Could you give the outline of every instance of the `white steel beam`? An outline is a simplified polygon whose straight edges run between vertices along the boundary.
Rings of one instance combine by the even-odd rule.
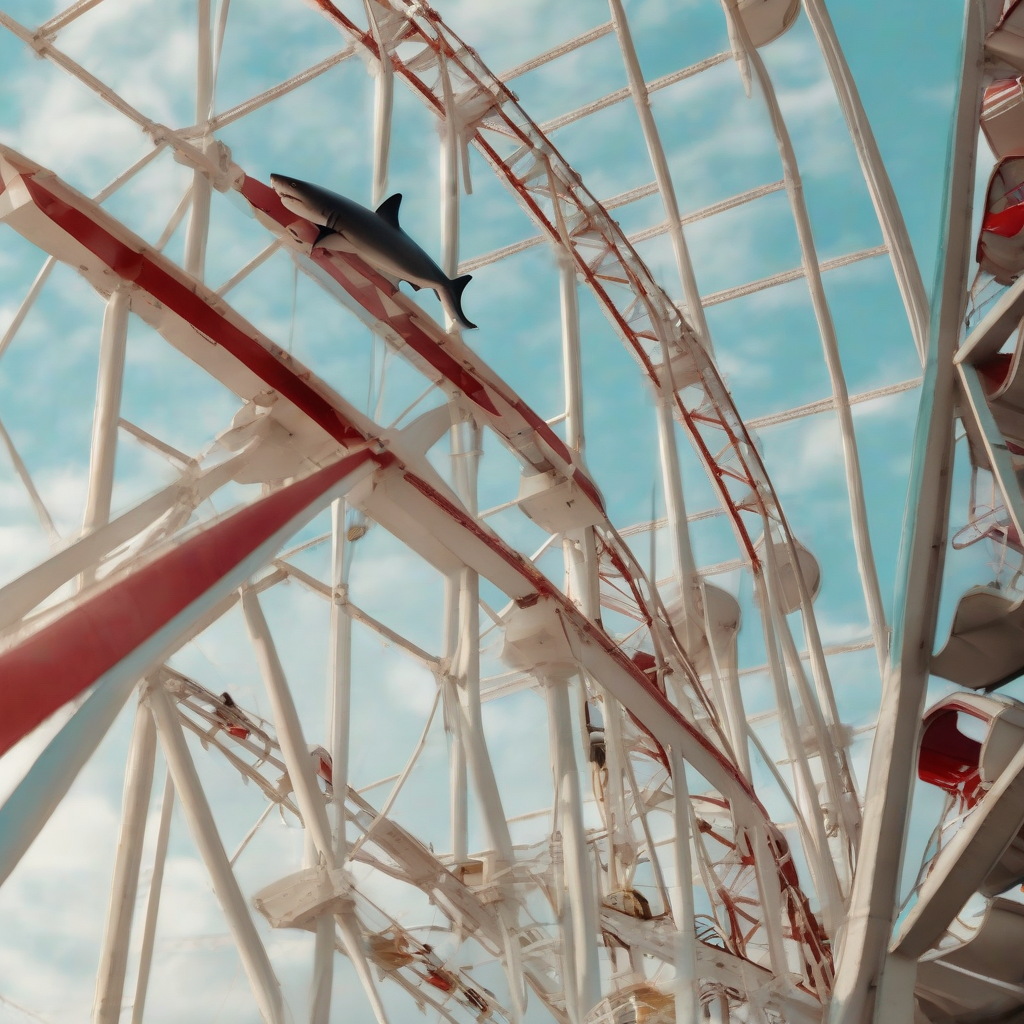
[[[165,781],[149,891],[143,928],[135,995],[132,1007],[131,1024],[142,1024],[154,949],[156,929],[174,800],[173,779],[168,771]]]
[[[128,756],[123,796],[122,819],[116,852],[105,933],[101,948],[92,1016],[93,1024],[117,1024],[120,1017],[132,920],[136,899],[144,835],[153,779],[156,749],[156,730],[149,708],[141,700],[136,709],[135,724]]]
[[[375,7],[375,0],[363,0],[370,28],[378,49],[378,58],[374,86],[374,150],[372,202],[375,209],[383,201],[387,187],[389,168],[393,106],[393,93],[394,73],[389,51],[382,24]]]
[[[570,681],[564,678],[538,678],[544,687],[548,711],[549,743],[554,785],[554,806],[561,825],[569,924],[571,934],[576,983],[575,1000],[578,1018],[573,1024],[580,1024],[601,998],[601,987],[597,948],[597,902],[582,811],[582,799],[573,740],[569,696]]]
[[[904,1024],[912,1019],[913,970],[908,982],[905,962],[885,963],[895,911],[918,754],[918,741],[927,685],[946,546],[953,454],[955,379],[953,361],[965,312],[978,127],[981,103],[984,6],[976,0],[966,0],[962,74],[950,144],[945,213],[940,248],[942,260],[930,323],[930,344],[914,448],[889,667],[885,676],[867,783],[862,835],[845,936],[839,954],[832,1000],[826,1015],[826,1024]]]
[[[803,0],[803,6],[826,63],[856,151],[884,238],[921,362],[925,362],[927,356],[929,313],[927,295],[902,214],[857,89],[845,57],[839,45],[830,16],[823,0]]]
[[[742,43],[765,100],[782,163],[793,220],[796,228],[803,264],[835,401],[835,407],[841,433],[855,552],[868,616],[875,644],[880,672],[884,674],[889,639],[884,608],[872,548],[856,437],[834,324],[824,288],[795,152],[772,83],[760,54],[752,44],[735,0],[727,0],[727,13],[738,38]]]
[[[63,585],[90,566],[95,566],[111,551],[140,533],[183,499],[199,504],[228,480],[248,457],[247,452],[241,454],[198,474],[186,474],[182,480],[170,485],[129,511],[65,548],[0,589],[0,632],[10,627]]]
[[[148,689],[147,698],[158,727],[162,748],[191,833],[209,874],[213,888],[225,916],[262,1017],[267,1024],[284,1024],[287,1019],[280,986],[256,929],[247,904],[233,873],[183,734],[176,709],[163,686],[155,685]]]
[[[259,531],[249,535],[249,553],[232,564],[225,565],[226,571],[212,586],[198,592],[190,603],[134,646],[112,634],[106,644],[115,652],[128,648],[121,658],[95,680],[90,695],[42,752],[0,809],[0,886],[25,853],[111,725],[138,680],[223,614],[224,606],[238,586],[269,561],[285,540],[316,516],[330,502],[375,469],[375,464],[362,452],[314,475],[325,483],[312,486],[309,478],[290,485],[300,497],[285,504],[285,489],[260,500],[268,514]],[[209,547],[213,541],[238,529],[239,515],[248,524],[245,511],[210,527],[162,557],[172,560],[172,573],[192,551],[203,551],[209,568],[218,564]],[[92,616],[130,595],[137,604],[136,577],[128,576],[67,614],[78,617],[80,630],[94,629]],[[44,662],[39,648],[51,646],[53,625],[42,628],[0,655],[12,668],[8,676],[18,681],[25,673],[19,661],[26,647],[34,676]],[[150,573],[164,570],[159,560],[148,567]],[[280,524],[268,537],[264,531]]]
[[[292,695],[257,595],[247,588],[242,591],[241,604],[247,627],[271,706],[278,741],[305,828],[310,835],[320,857],[330,870],[334,867],[334,846],[324,800],[317,784],[313,763],[308,750]]]
[[[606,22],[536,56],[498,75],[499,80],[506,82],[538,68],[564,55],[612,32],[614,28],[611,22]]]
[[[669,233],[690,322],[706,350],[712,351],[712,344],[692,263],[683,233],[674,186],[662,143],[650,104],[648,93],[621,0],[609,0],[612,19],[625,64],[630,90],[647,146],[667,219]]]
[[[204,275],[212,190],[212,180],[204,168],[196,167],[193,172],[193,180],[191,190],[191,212],[185,239],[184,268],[188,274],[202,282]],[[214,97],[212,29],[210,0],[197,0],[198,33],[196,105],[196,124],[206,124],[212,113]],[[207,133],[198,143],[205,153],[210,137]]]
[[[675,969],[675,1024],[698,1024],[699,1008],[699,989],[697,969],[691,853],[691,808],[683,758],[674,746],[667,749],[671,770],[673,793],[675,885],[673,895],[673,915],[676,932]]]
[[[345,800],[348,790],[351,698],[351,619],[348,608],[348,562],[346,555],[345,501],[339,498],[332,504],[331,599],[328,710],[328,743],[332,761],[332,780],[334,815],[334,854],[336,863],[344,863],[347,853]]]
[[[105,310],[101,335],[98,378],[92,436],[89,485],[83,530],[87,534],[106,524],[109,520],[116,455],[117,435],[124,371],[128,318],[131,300],[129,288],[121,287],[112,293]]]
[[[52,547],[56,546],[59,542],[60,538],[52,518],[35,486],[27,467],[21,457],[4,425],[0,421],[0,441],[6,449],[12,464],[27,493],[40,522],[47,534]]]

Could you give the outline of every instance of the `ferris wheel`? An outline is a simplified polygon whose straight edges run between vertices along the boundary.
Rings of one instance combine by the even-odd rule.
[[[15,75],[46,113],[0,144],[0,218],[9,266],[0,429],[23,511],[0,588],[0,912],[12,967],[0,966],[0,1012],[49,1020],[303,1019],[397,1022],[416,1008],[441,1021],[818,1022],[837,985],[837,948],[850,923],[874,705],[891,643],[876,536],[867,496],[883,477],[858,444],[886,445],[887,425],[855,424],[852,408],[917,390],[930,331],[926,296],[897,203],[824,5],[817,0],[731,0],[698,15],[592,3],[559,12],[542,43],[487,32],[494,53],[516,55],[497,72],[453,12],[411,0],[261,5],[80,0],[41,25],[0,12]],[[811,223],[796,147],[762,50],[796,28],[814,40],[833,83],[860,187],[874,208],[870,244],[822,258]],[[343,194],[437,259],[439,290],[471,273],[461,311],[399,281],[427,281],[294,199],[285,178]],[[844,323],[872,288],[886,289],[901,351],[880,381],[840,347]],[[753,327],[778,348],[760,361],[828,393],[781,409],[741,367]],[[825,450],[842,471],[827,484],[794,469],[789,426],[825,416]],[[710,141],[728,105],[750,141],[746,160],[720,167]],[[827,631],[840,612],[859,626],[853,635]],[[57,949],[48,984],[38,970],[46,947]]]

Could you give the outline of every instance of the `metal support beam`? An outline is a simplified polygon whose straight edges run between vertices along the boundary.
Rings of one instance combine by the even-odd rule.
[[[141,700],[136,709],[135,723],[128,758],[124,788],[121,826],[118,839],[105,933],[100,955],[92,1018],[94,1024],[117,1024],[120,1017],[132,920],[136,899],[139,873],[146,822],[153,781],[156,747],[156,729],[149,709]]]
[[[928,299],[903,216],[846,59],[839,45],[830,16],[823,0],[803,0],[803,6],[826,63],[854,145],[887,248],[921,362],[926,361],[929,317]]]
[[[165,781],[145,919],[143,929],[135,996],[132,1008],[131,1024],[142,1024],[154,949],[156,929],[174,800],[173,779],[168,771]]]
[[[675,994],[675,1024],[697,1024],[699,1013],[699,992],[696,957],[696,946],[690,841],[690,824],[691,808],[683,758],[674,746],[667,751],[670,760],[673,792],[673,809],[675,829],[674,858],[676,881],[673,904],[673,917],[676,929],[675,965],[676,969]]]
[[[351,658],[352,622],[347,608],[349,567],[346,554],[345,500],[337,499],[332,504],[332,528],[330,650],[329,745],[332,761],[332,781],[334,816],[334,854],[336,863],[344,863],[347,853],[345,800],[348,788],[351,700]]]
[[[148,689],[147,698],[156,721],[164,754],[194,840],[207,869],[215,893],[223,911],[262,1017],[269,1024],[285,1024],[286,1016],[280,986],[256,929],[247,904],[231,868],[180,724],[177,710],[164,688],[156,684]]]
[[[202,281],[204,277],[212,190],[212,182],[206,170],[196,167],[193,174],[191,211],[185,241],[184,266],[187,273]],[[202,125],[207,123],[212,115],[214,96],[212,29],[210,0],[197,0],[198,28],[197,80],[196,103],[196,123]],[[208,136],[198,141],[198,145],[205,154],[210,140]]]
[[[89,487],[83,529],[84,533],[90,533],[109,522],[125,361],[128,317],[130,306],[130,290],[118,287],[111,295],[105,310],[101,335],[98,377],[91,447]]]
[[[895,911],[918,754],[918,743],[945,556],[952,470],[955,382],[953,361],[965,313],[976,154],[983,74],[984,6],[977,0],[966,0],[962,75],[950,143],[945,213],[939,250],[942,257],[934,294],[929,352],[914,447],[889,667],[885,677],[868,778],[861,844],[845,935],[838,960],[833,997],[826,1016],[827,1024],[903,1024],[913,1018],[913,981],[899,963],[890,974],[885,963]]]
[[[568,894],[567,926],[571,929],[576,981],[576,1001],[579,1024],[601,997],[600,975],[596,942],[597,932],[597,906],[582,811],[582,799],[573,741],[569,696],[569,680],[561,678],[539,678],[545,690],[548,713],[549,743],[554,785],[554,803],[561,825],[564,860],[565,883]]]
[[[645,139],[668,222],[668,229],[687,308],[688,319],[705,349],[711,352],[712,344],[692,264],[684,236],[673,183],[664,150],[650,104],[647,85],[644,79],[621,0],[609,0],[612,19],[625,64],[630,91]]]

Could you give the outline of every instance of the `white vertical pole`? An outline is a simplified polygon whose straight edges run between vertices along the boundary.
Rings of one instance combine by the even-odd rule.
[[[335,919],[333,913],[320,914],[316,921],[315,938],[310,994],[310,1024],[329,1024],[332,991],[335,944]],[[316,868],[319,862],[319,854],[307,828],[304,832],[304,867],[309,868]]]
[[[320,859],[329,870],[335,868],[334,844],[324,801],[319,789],[290,689],[257,596],[253,591],[247,589],[242,592],[242,608],[270,701],[280,746],[304,824]],[[362,942],[353,912],[337,914],[344,943],[380,1024],[387,1024],[386,1017],[363,953]],[[326,962],[328,945],[319,934],[328,927],[318,920],[313,972],[320,986],[315,993],[313,1010],[322,1013],[320,1020],[313,1019],[313,1024],[329,1018],[333,959],[330,968]]]
[[[841,904],[834,867],[824,830],[821,812],[793,704],[787,677],[779,658],[775,635],[773,590],[766,582],[767,572],[754,574],[754,583],[760,606],[769,671],[775,692],[780,725],[788,755],[792,761],[797,795],[806,830],[802,829],[805,853],[821,905],[826,932],[831,936],[835,935],[842,917]]]
[[[669,233],[687,308],[687,316],[704,348],[711,352],[711,340],[692,264],[685,241],[675,191],[664,150],[650,104],[648,92],[621,0],[609,0],[612,19],[623,56],[632,97],[645,139],[668,222]]]
[[[479,576],[475,570],[462,568],[460,578],[459,623],[457,675],[467,759],[482,810],[489,839],[502,863],[510,867],[514,858],[510,836],[483,731],[480,695],[480,641]],[[473,420],[452,426],[452,434],[457,492],[472,515],[477,514],[477,467],[483,432]]]
[[[388,181],[393,103],[393,87],[394,73],[389,50],[381,28],[375,0],[364,0],[369,26],[379,51],[379,62],[374,84],[374,152],[372,201],[375,208],[384,200]]]
[[[568,693],[570,683],[567,679],[541,677],[540,681],[544,687],[548,710],[550,754],[553,772],[555,804],[560,807],[565,873],[574,950],[577,987],[578,1014],[581,1022],[601,997],[600,978],[596,941],[597,933],[597,907],[583,818],[581,792],[572,735],[571,714]]]
[[[209,224],[212,184],[205,171],[196,168],[193,173],[192,199],[190,216],[185,243],[184,268],[187,273],[200,280],[204,278],[205,261]],[[198,35],[196,113],[196,123],[202,125],[208,121],[212,113],[213,95],[213,56],[210,0],[197,0]],[[204,152],[208,149],[209,137],[205,135],[200,145]]]
[[[468,860],[468,785],[466,755],[466,738],[455,667],[452,662],[457,649],[460,626],[460,582],[448,575],[445,579],[443,624],[444,633],[442,657],[447,667],[442,681],[451,732],[449,775],[451,815],[451,839],[453,862],[456,866]]]
[[[152,786],[156,751],[156,730],[149,708],[141,700],[136,709],[135,723],[128,758],[122,808],[122,821],[117,846],[105,934],[101,949],[92,1017],[94,1024],[116,1024],[120,1017],[132,920],[135,904],[147,815]]]
[[[583,419],[583,402],[578,294],[575,268],[570,257],[560,253],[559,265],[560,299],[566,420],[565,418],[566,443],[570,450],[582,453],[585,446],[585,439]]]
[[[324,801],[316,780],[312,759],[307,748],[292,695],[257,595],[246,587],[241,594],[242,609],[270,702],[279,744],[303,821],[304,828],[309,834],[320,858],[330,870],[335,864],[332,838]]]
[[[675,1014],[676,1024],[697,1024],[699,1012],[699,996],[696,955],[690,838],[690,804],[684,763],[679,750],[672,746],[667,751],[670,761],[673,790],[673,807],[675,826],[674,860],[676,882],[673,905],[673,915],[676,928],[676,971]]]
[[[169,770],[165,779],[152,873],[143,930],[135,997],[133,1002],[131,1024],[142,1024],[154,949],[156,929],[174,800],[174,789],[173,782]]]
[[[928,680],[946,547],[954,450],[955,376],[953,361],[964,320],[968,266],[973,247],[972,220],[978,128],[984,76],[985,5],[977,0],[966,0],[960,84],[950,142],[944,217],[939,250],[941,257],[931,318],[929,351],[915,438],[889,666],[883,678],[882,696],[867,781],[861,842],[844,940],[840,948],[832,1000],[825,1018],[828,1024],[902,1024],[913,1019],[913,964],[887,955],[896,908],[919,746],[919,733]]]
[[[726,9],[745,48],[765,99],[783,167],[787,193],[801,251],[803,268],[821,338],[823,353],[831,384],[837,420],[840,427],[854,546],[868,616],[880,671],[884,675],[889,643],[889,636],[873,553],[853,418],[833,320],[824,288],[796,155],[770,78],[759,53],[752,45],[735,0],[726,0]]]
[[[907,314],[916,348],[923,365],[927,356],[929,315],[927,295],[902,214],[857,89],[844,55],[839,45],[831,19],[823,0],[803,0],[803,6],[832,78],[876,213]]]
[[[348,789],[351,700],[351,650],[352,624],[348,609],[348,562],[346,554],[345,500],[337,499],[331,504],[332,530],[330,649],[329,747],[332,760],[332,786],[335,817],[334,849],[335,863],[343,864],[347,855],[346,816],[345,807]]]
[[[685,624],[684,635],[681,639],[688,654],[694,655],[704,637],[704,623],[700,608],[699,582],[689,537],[673,415],[671,410],[672,394],[671,387],[666,379],[655,399],[657,417],[660,455],[667,516],[673,555],[673,566],[679,589]],[[670,352],[665,345],[666,368]]]
[[[90,533],[109,522],[116,455],[118,422],[120,415],[125,360],[130,291],[126,288],[119,288],[111,294],[105,309],[101,335],[98,378],[92,437],[89,486],[83,532]]]
[[[281,989],[230,865],[177,717],[177,712],[165,690],[158,684],[148,689],[148,699],[157,725],[164,754],[194,840],[208,871],[215,893],[224,913],[261,1014],[266,1024],[285,1024],[286,1019]]]

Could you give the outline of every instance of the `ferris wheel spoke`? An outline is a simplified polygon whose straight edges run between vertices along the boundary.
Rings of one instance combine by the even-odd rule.
[[[46,532],[52,548],[56,547],[61,541],[52,518],[37,489],[27,468],[5,426],[0,421],[0,440],[7,452],[15,471],[26,491],[41,525]]]
[[[125,778],[122,819],[118,840],[105,933],[101,948],[92,1020],[96,1024],[116,1024],[120,1018],[133,913],[136,901],[143,843],[154,774],[156,750],[156,732],[152,715],[147,705],[140,701],[137,707]]]
[[[751,44],[747,29],[737,10],[736,0],[726,0],[727,16],[747,54],[765,100],[783,167],[791,209],[833,393],[842,438],[855,551],[862,583],[866,608],[874,639],[880,673],[884,674],[888,650],[888,631],[867,522],[867,512],[857,444],[834,323],[822,282],[818,259],[795,152],[771,81],[759,52]]]
[[[142,1024],[152,963],[158,914],[159,910],[174,801],[174,784],[169,770],[165,779],[152,869],[143,925],[135,994],[132,1007],[131,1024]]]
[[[99,370],[94,411],[89,483],[83,527],[83,534],[87,535],[108,524],[111,504],[125,360],[129,311],[131,299],[127,288],[117,288],[112,293],[105,307],[100,343]],[[87,570],[83,575],[83,586],[92,582],[92,574]]]
[[[176,714],[165,689],[158,684],[147,691],[147,698],[155,719],[165,757],[194,840],[206,866],[215,892],[232,934],[260,1012],[267,1024],[284,1024],[286,1017],[280,986],[230,865]]]
[[[649,93],[645,83],[621,0],[609,0],[618,43],[624,60],[635,109],[641,125],[668,223],[668,229],[690,321],[696,331],[698,339],[709,352],[713,352],[713,344],[702,306],[692,262],[683,232],[675,191],[665,154],[649,100]],[[689,579],[681,577],[680,586]]]

